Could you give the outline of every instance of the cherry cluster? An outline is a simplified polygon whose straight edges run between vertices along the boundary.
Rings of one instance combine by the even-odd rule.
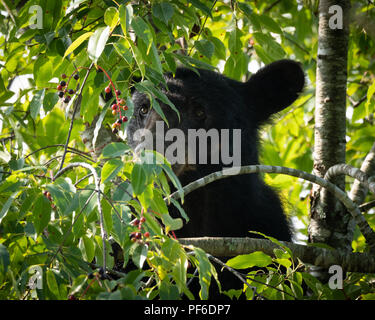
[[[112,113],[114,116],[118,115],[118,119],[112,125],[112,133],[117,134],[120,127],[121,127],[122,123],[124,123],[128,121],[128,117],[124,115],[120,114],[123,110],[124,112],[128,110],[125,99],[118,97],[122,94],[120,90],[115,90],[116,102],[117,103],[112,104],[111,109],[112,109]],[[112,90],[110,86],[108,86],[104,89],[106,94],[111,94]]]
[[[112,104],[111,108],[113,116],[118,116],[118,118],[112,125],[112,133],[117,134],[122,124],[128,121],[128,117],[121,113],[128,110],[128,106],[126,104],[126,100],[120,97],[121,91],[116,89],[111,78],[108,74],[103,68],[98,65],[98,72],[104,72],[110,83],[105,89],[105,93],[108,95],[112,93],[112,87],[115,94],[116,102]],[[71,96],[76,92],[72,89],[68,88],[71,78],[78,81],[79,77],[78,70],[81,69],[89,69],[85,67],[78,67],[68,79],[66,74],[61,74],[61,80],[57,87],[58,92],[58,96],[62,99],[64,103],[69,103]]]
[[[122,110],[124,112],[128,110],[125,99],[118,97],[121,95],[121,91],[116,89],[111,78],[108,74],[103,68],[98,65],[98,71],[104,72],[110,83],[105,89],[106,96],[112,93],[112,89],[113,89],[115,94],[116,102],[112,104],[111,109],[112,109],[112,113],[114,116],[118,115],[118,119],[112,124],[112,133],[117,134],[122,124],[128,121],[128,117],[127,116],[122,114]]]
[[[71,99],[71,95],[72,95],[76,92],[72,89],[70,89],[69,90],[68,85],[72,76],[76,80],[80,79],[79,78],[79,74],[75,72],[69,77],[68,81],[64,80],[67,78],[67,75],[62,73],[61,78],[62,79],[57,87],[58,92],[58,96],[62,99],[64,103],[69,103],[69,102]]]
[[[142,231],[141,233],[142,228],[142,224],[146,221],[145,217],[142,216],[140,219],[134,219],[131,223],[132,226],[134,226],[138,227],[138,231],[132,232],[131,231],[130,238],[132,242],[141,241],[142,237]],[[143,235],[144,238],[148,238],[150,237],[150,233],[148,232],[144,232]]]

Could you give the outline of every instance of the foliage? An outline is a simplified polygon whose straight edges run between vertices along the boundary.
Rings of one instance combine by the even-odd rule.
[[[196,247],[189,251],[171,236],[188,218],[179,203],[173,202],[182,212],[179,218],[170,217],[165,199],[171,192],[168,181],[172,181],[177,190],[181,187],[169,164],[156,153],[148,152],[136,159],[123,141],[107,145],[100,158],[96,160],[80,134],[97,118],[93,140],[97,139],[100,127],[108,128],[115,118],[100,96],[111,80],[128,108],[124,113],[130,120],[132,111],[131,90],[135,85],[131,79],[141,77],[136,88],[151,97],[153,108],[164,117],[157,101],[162,101],[174,107],[158,88],[164,72],[174,73],[178,64],[193,68],[216,68],[233,79],[244,80],[262,64],[288,57],[301,61],[309,82],[303,94],[273,125],[264,128],[262,163],[296,168],[308,172],[312,170],[313,117],[317,38],[317,15],[315,5],[291,1],[219,1],[197,0],[150,1],[68,0],[57,1],[39,0],[25,2],[4,0],[1,4],[0,27],[0,132],[0,299],[9,299],[163,299],[194,298],[187,284],[197,267],[201,287],[200,298],[207,299],[212,274],[216,279],[216,272],[205,253]],[[342,290],[332,290],[308,274],[301,263],[296,265],[290,252],[282,246],[275,251],[276,259],[257,252],[228,260],[228,265],[239,270],[260,266],[262,271],[251,271],[244,291],[247,298],[290,299],[374,299],[373,275],[348,274]],[[373,144],[375,133],[373,124],[375,72],[374,55],[374,5],[362,0],[354,5],[353,16],[356,21],[351,28],[348,72],[347,163],[358,167]],[[280,189],[289,216],[302,223],[299,233],[306,237],[308,221],[308,195],[311,185],[286,176],[267,175],[267,182]],[[95,181],[85,168],[76,167],[54,181],[64,158],[65,164],[83,162],[91,164],[101,178],[100,195],[95,191]],[[67,104],[58,98],[56,88],[65,73],[76,91]],[[109,253],[109,239],[103,243],[99,223],[101,213],[106,233],[124,250],[115,260]],[[104,253],[108,269],[123,270],[114,261],[121,261],[121,267],[131,262],[136,266],[131,272],[112,271],[110,280],[103,272]],[[41,289],[29,287],[33,272],[41,268]],[[358,231],[352,247],[361,252],[365,246],[363,238]],[[72,113],[80,92],[82,93],[79,115],[71,122]],[[128,122],[121,123],[119,135],[126,142],[124,131]],[[375,226],[374,214],[365,214],[371,226]],[[226,294],[235,299],[242,292],[231,290]],[[68,139],[69,146],[65,158],[64,149]],[[309,297],[304,290],[306,286],[310,289]],[[39,18],[43,28],[36,27]],[[80,80],[71,78],[77,72]]]

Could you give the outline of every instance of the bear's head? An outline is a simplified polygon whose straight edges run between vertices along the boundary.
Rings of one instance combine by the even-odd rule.
[[[148,95],[137,91],[133,92],[134,113],[127,129],[128,143],[134,149],[150,148],[162,152],[171,163],[176,174],[181,176],[187,172],[196,172],[195,177],[199,177],[226,167],[254,164],[258,162],[257,144],[259,127],[264,123],[274,114],[289,106],[298,96],[304,86],[305,78],[299,63],[289,60],[280,60],[263,67],[246,82],[241,82],[230,79],[216,72],[199,69],[198,73],[186,68],[178,68],[174,77],[170,74],[164,75],[168,87],[161,89],[178,110],[179,115],[168,105],[158,99],[159,113],[152,107]],[[145,130],[152,135],[151,146],[147,145],[145,137],[140,137]],[[160,114],[160,108],[169,124],[164,123]]]

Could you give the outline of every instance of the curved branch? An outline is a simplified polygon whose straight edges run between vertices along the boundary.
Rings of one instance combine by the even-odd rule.
[[[343,253],[337,250],[333,250],[312,246],[301,245],[284,241],[280,241],[281,244],[286,246],[292,251],[293,257],[298,263],[297,258],[306,263],[322,267],[326,269],[333,265],[340,265],[345,271],[367,273],[375,273],[375,256],[367,253]],[[242,254],[246,254],[257,251],[261,251],[271,256],[274,256],[274,249],[280,246],[267,239],[250,238],[202,237],[200,238],[179,238],[178,241],[184,245],[192,245],[200,248],[206,252],[214,256],[236,256]]]
[[[236,167],[212,173],[185,186],[183,189],[185,195],[212,182],[232,176],[233,174],[238,175],[254,173],[276,173],[294,176],[311,182],[319,185],[325,188],[341,201],[352,215],[360,230],[365,238],[370,250],[375,251],[375,234],[367,222],[357,206],[347,195],[345,192],[330,182],[317,176],[299,170],[278,166],[254,165],[248,165],[250,166]],[[180,197],[177,191],[169,196],[177,200]]]
[[[340,175],[346,175],[356,179],[357,180],[363,184],[363,186],[370,190],[371,192],[375,194],[375,182],[373,182],[369,181],[369,178],[367,174],[361,170],[346,164],[338,164],[329,168],[326,173],[324,177],[325,180],[331,181],[335,176]]]
[[[370,151],[366,156],[361,166],[361,171],[362,171],[368,175],[366,176],[371,176],[375,175],[375,143],[374,143]],[[355,203],[360,204],[364,202],[367,192],[366,187],[358,181],[355,181],[351,189],[350,193],[350,197]]]

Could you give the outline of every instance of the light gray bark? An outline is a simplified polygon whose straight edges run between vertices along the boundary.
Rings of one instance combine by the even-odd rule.
[[[288,242],[280,241],[281,245],[287,247],[291,250],[294,260],[298,263],[297,257],[304,263],[306,263],[324,268],[328,268],[333,265],[339,265],[347,272],[375,273],[375,256],[367,253],[343,253],[337,250],[332,250],[311,246],[300,245]],[[261,251],[271,256],[274,256],[274,249],[281,247],[267,239],[239,238],[201,237],[203,238],[181,238],[177,240],[182,244],[195,246],[214,256],[223,257],[236,256],[242,254],[248,254],[257,251]]]
[[[350,197],[357,205],[362,204],[365,199],[366,196],[368,191],[368,187],[364,184],[356,180],[353,184],[352,188],[350,192]],[[367,176],[371,177],[375,175],[375,143],[374,143],[370,151],[363,162],[360,170],[367,174]]]
[[[238,175],[254,173],[276,173],[294,176],[314,183],[327,190],[337,199],[343,204],[353,218],[353,223],[356,223],[366,240],[366,242],[371,252],[375,252],[375,233],[371,228],[357,206],[355,204],[348,196],[345,192],[333,184],[329,181],[314,175],[298,170],[290,168],[277,166],[255,165],[250,165],[248,166],[236,167],[215,172],[190,183],[184,187],[182,191],[185,196],[191,192],[208,184],[218,180],[227,178],[234,174]],[[338,165],[331,168],[327,173],[328,178],[332,178],[338,174],[347,174],[363,181],[369,187],[372,192],[375,192],[375,184],[366,182],[367,176],[359,170],[346,165]],[[165,201],[169,203],[170,198],[177,200],[181,195],[179,190],[164,199]]]
[[[346,92],[347,70],[348,33],[350,0],[321,0],[319,6],[319,39],[317,59],[316,90],[315,125],[314,166],[314,174],[322,178],[329,168],[336,164],[345,163],[346,131]],[[311,222],[309,226],[309,241],[314,242],[321,242],[326,243],[335,248],[346,251],[351,251],[352,231],[352,219],[341,203],[325,190],[320,187],[314,186],[311,198]],[[334,29],[335,23],[341,16],[329,12],[333,5],[342,9],[342,28]],[[333,181],[338,187],[344,190],[345,186],[345,176],[337,176]]]

